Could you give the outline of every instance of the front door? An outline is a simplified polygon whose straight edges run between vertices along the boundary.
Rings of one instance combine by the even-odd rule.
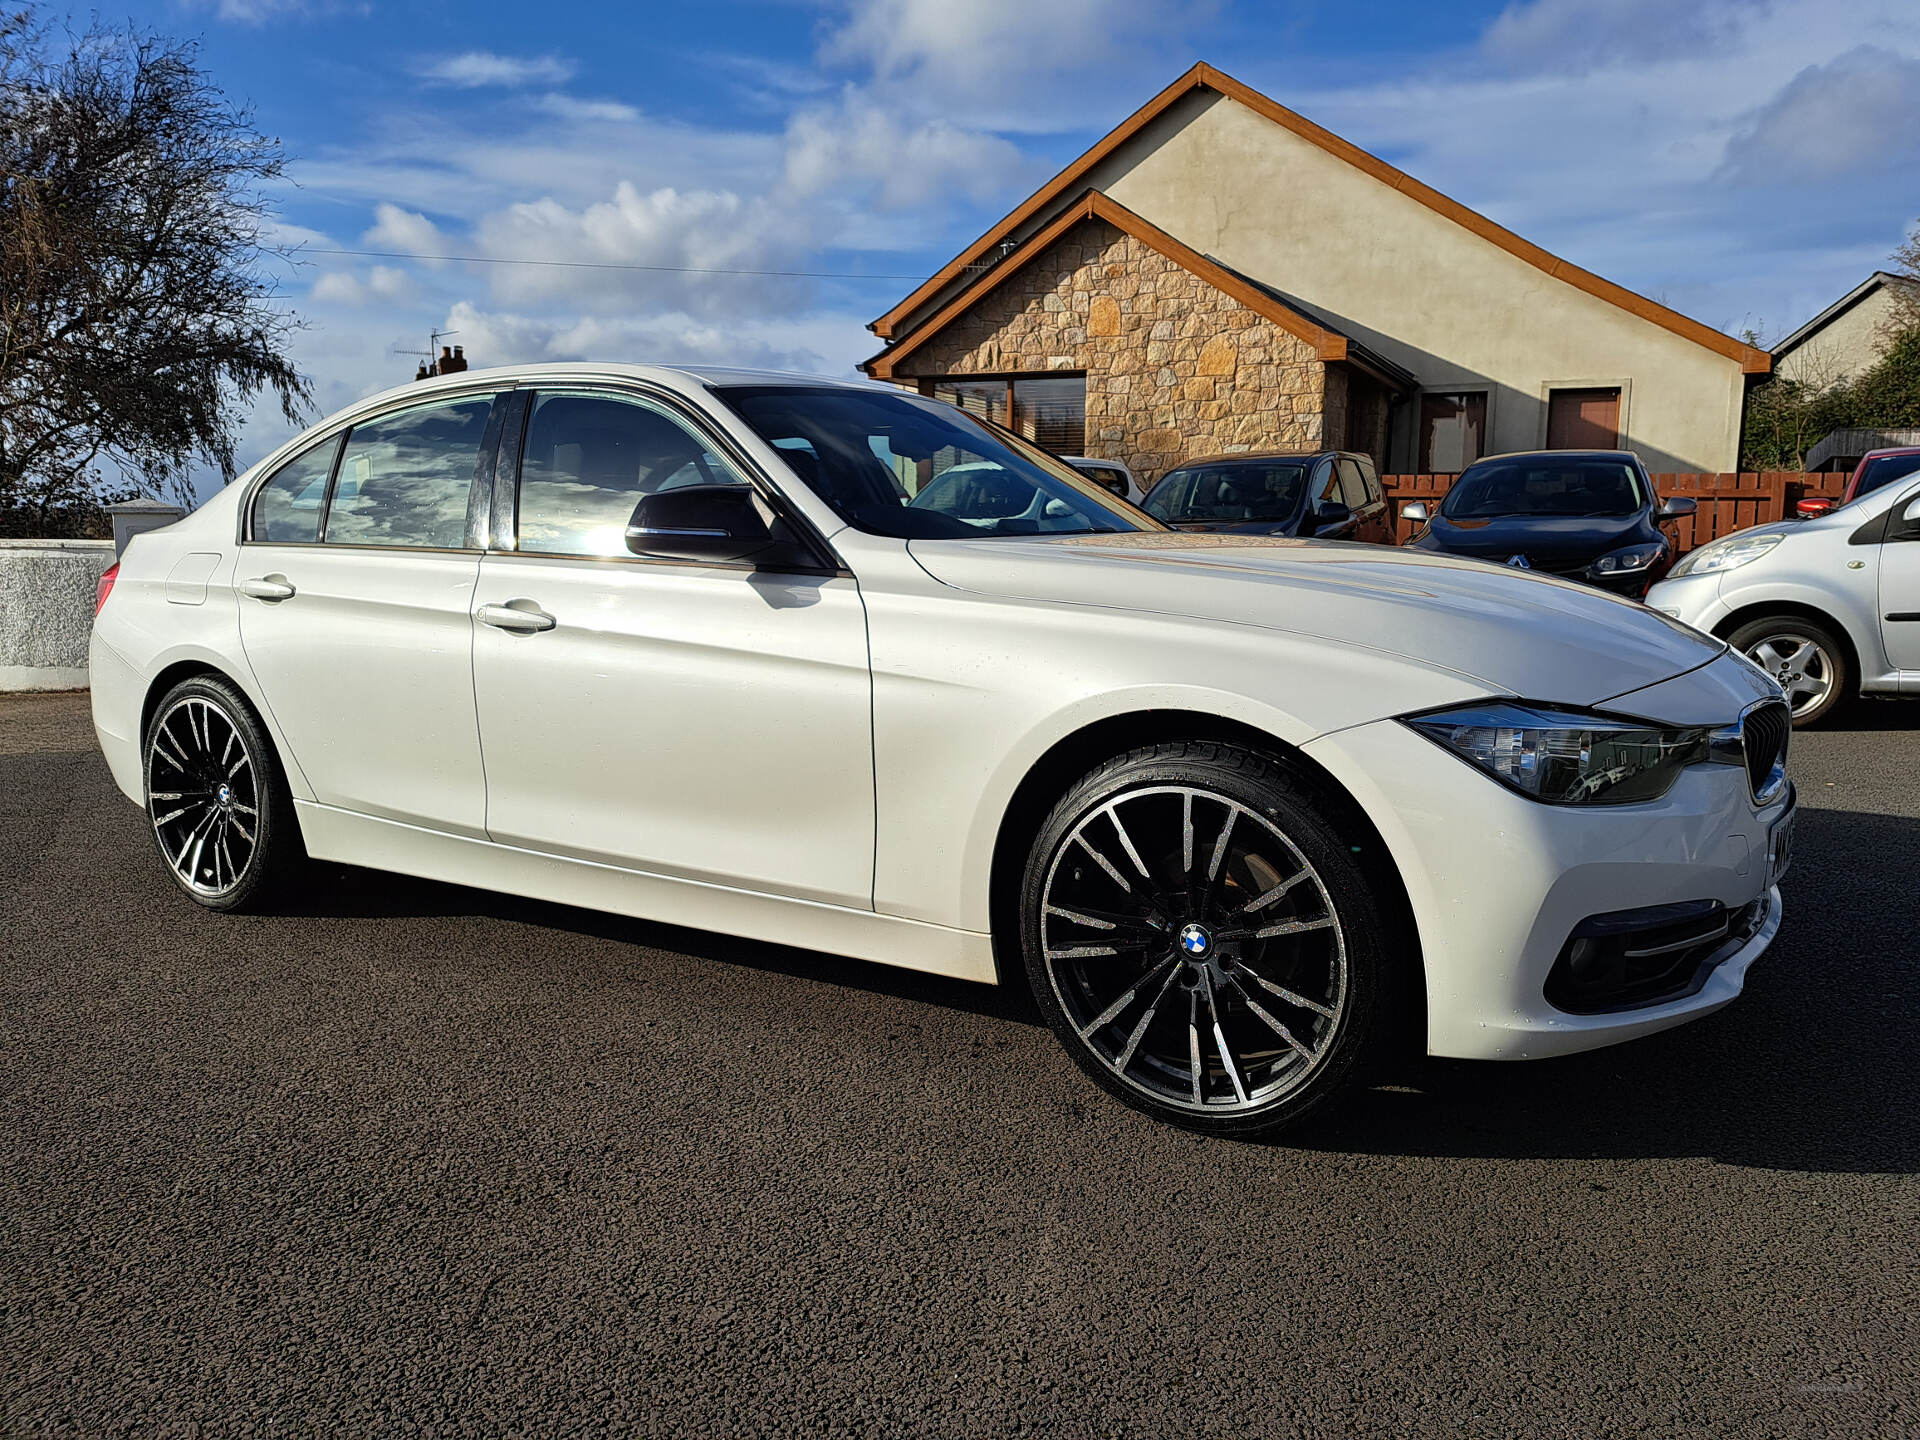
[[[368,420],[290,460],[255,493],[249,531],[235,573],[243,649],[294,760],[322,804],[475,836],[484,835],[484,792],[473,690],[471,600],[481,562],[467,532],[470,495],[486,444],[492,396],[481,394],[416,406]]]
[[[1903,487],[1903,493],[1891,509],[1879,564],[1878,606],[1887,653],[1893,666],[1904,673],[1902,689],[1920,691],[1920,517],[1906,519],[1906,512],[1920,504],[1920,487]]]
[[[862,908],[871,908],[874,810],[869,669],[864,611],[856,583],[844,574],[767,574],[745,567],[642,559],[629,553],[624,533],[641,495],[684,484],[747,483],[685,420],[637,396],[576,390],[535,396],[520,469],[514,551],[485,556],[475,597],[475,684],[486,767],[488,833],[498,842],[670,876]]]

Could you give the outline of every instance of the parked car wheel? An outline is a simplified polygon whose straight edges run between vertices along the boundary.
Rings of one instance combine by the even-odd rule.
[[[1208,1133],[1242,1136],[1270,1133],[1298,1120],[1348,1083],[1377,1029],[1383,983],[1385,915],[1374,886],[1355,861],[1352,845],[1294,776],[1267,758],[1220,743],[1163,743],[1133,751],[1093,769],[1056,804],[1031,849],[1022,887],[1023,952],[1039,1007],[1078,1064],[1109,1093],[1156,1118]]]
[[[1795,728],[1806,728],[1826,719],[1851,693],[1856,681],[1850,672],[1844,646],[1829,629],[1795,615],[1764,617],[1738,628],[1728,642],[1760,666],[1780,684],[1790,706]]]
[[[144,741],[144,779],[151,834],[175,883],[197,903],[220,912],[249,909],[266,899],[304,855],[291,802],[274,749],[248,703],[228,682],[202,675],[175,685],[156,707]]]

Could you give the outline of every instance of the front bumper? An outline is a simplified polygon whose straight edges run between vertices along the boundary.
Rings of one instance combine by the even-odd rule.
[[[1732,611],[1721,599],[1720,593],[1725,571],[1712,571],[1664,579],[1650,589],[1645,598],[1646,604],[1709,635]]]
[[[1791,793],[1763,809],[1754,808],[1742,769],[1702,765],[1685,772],[1666,796],[1652,804],[1584,809],[1544,805],[1519,796],[1396,721],[1382,721],[1322,737],[1304,747],[1368,809],[1397,865],[1411,902],[1425,967],[1429,1054],[1458,1058],[1517,1059],[1569,1054],[1651,1034],[1717,1010],[1739,995],[1747,971],[1778,931],[1781,901],[1768,882],[1768,831],[1792,804]],[[1714,967],[1694,993],[1639,1008],[1580,1015],[1558,1009],[1546,999],[1547,979],[1575,927],[1592,915],[1709,899],[1736,911],[1764,896],[1765,911],[1745,944]]]

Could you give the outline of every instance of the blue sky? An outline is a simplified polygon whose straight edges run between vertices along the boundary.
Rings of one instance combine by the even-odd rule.
[[[475,364],[582,358],[766,364],[839,373],[878,347],[863,326],[912,286],[909,280],[633,272],[430,261],[437,254],[893,277],[926,275],[1197,58],[1206,60],[1561,255],[1720,328],[1780,336],[1879,266],[1920,211],[1920,7],[1907,0],[1449,0],[1449,4],[1272,0],[668,0],[618,5],[282,0],[153,0],[128,12],[142,25],[201,40],[204,64],[289,151],[281,239],[303,253],[277,270],[285,303],[306,322],[295,347],[322,413],[408,377],[430,329],[454,329]],[[278,419],[252,423],[241,458],[249,463],[285,436]],[[395,252],[404,259],[322,254],[331,249]]]

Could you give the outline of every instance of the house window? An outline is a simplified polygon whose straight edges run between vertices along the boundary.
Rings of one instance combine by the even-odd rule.
[[[1549,395],[1546,449],[1616,449],[1619,443],[1619,413],[1620,389],[1613,388],[1554,389]]]
[[[1483,392],[1422,394],[1421,400],[1418,462],[1416,468],[1419,473],[1458,473],[1479,459],[1485,450],[1487,395]]]
[[[1085,451],[1085,375],[1051,375],[1043,376],[1012,376],[992,379],[944,378],[932,381],[924,392],[1009,429],[1052,453],[1079,455]]]

